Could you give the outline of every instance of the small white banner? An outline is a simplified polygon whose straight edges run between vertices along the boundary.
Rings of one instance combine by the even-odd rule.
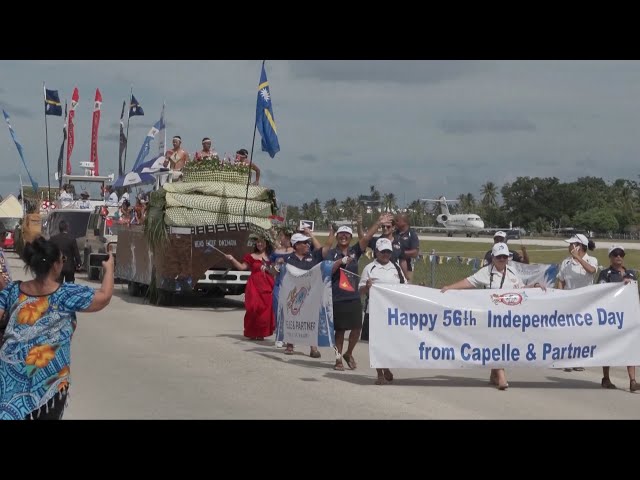
[[[370,295],[370,360],[372,368],[431,368],[438,369],[484,367],[583,367],[640,365],[640,306],[637,281],[626,285],[619,283],[598,284],[573,290],[537,289],[499,290],[452,290],[442,293],[436,289],[411,285],[373,285]]]

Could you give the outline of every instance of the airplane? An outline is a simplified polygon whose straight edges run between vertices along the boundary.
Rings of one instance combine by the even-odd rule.
[[[437,199],[423,199],[421,200],[435,202],[440,205],[441,210],[441,214],[436,217],[436,221],[446,230],[447,236],[452,237],[454,232],[465,233],[467,237],[475,236],[478,237],[479,232],[484,230],[484,221],[476,214],[471,213],[451,214],[448,207],[448,203],[457,203],[457,201],[446,200],[445,196],[441,196]]]
[[[422,201],[433,202],[440,205],[441,210],[441,214],[436,217],[436,221],[443,227],[416,227],[422,230],[441,231],[445,231],[448,237],[452,237],[455,232],[465,233],[467,237],[478,237],[480,232],[490,233],[500,231],[505,231],[507,235],[507,239],[514,238],[520,238],[520,229],[513,229],[511,222],[509,227],[489,228],[485,228],[484,222],[479,215],[473,213],[451,214],[448,208],[448,203],[458,203],[458,200],[447,200],[443,195],[437,199],[421,199]]]

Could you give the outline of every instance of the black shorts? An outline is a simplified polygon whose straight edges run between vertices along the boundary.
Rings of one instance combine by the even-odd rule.
[[[333,305],[333,312],[334,330],[357,330],[362,328],[362,305],[360,299],[341,302],[335,302]]]

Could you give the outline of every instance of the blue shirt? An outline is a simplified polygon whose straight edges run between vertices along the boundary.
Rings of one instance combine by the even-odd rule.
[[[358,289],[359,278],[358,273],[358,261],[363,252],[359,243],[349,247],[346,254],[354,259],[346,265],[339,267],[353,274],[346,273],[339,268],[332,276],[332,284],[333,302],[339,302],[360,300],[360,295]],[[340,259],[346,256],[339,250],[334,248],[328,252],[326,259],[333,261]],[[349,285],[342,285],[346,280]]]
[[[54,292],[45,296],[30,296],[20,291],[20,282],[13,282],[0,293],[0,310],[9,309],[10,315],[4,338],[4,342],[0,350],[0,419],[8,419],[21,420],[48,402],[56,393],[69,385],[70,379],[70,363],[71,341],[76,325],[76,311],[83,310],[89,307],[96,293],[91,287],[70,283],[64,283]]]

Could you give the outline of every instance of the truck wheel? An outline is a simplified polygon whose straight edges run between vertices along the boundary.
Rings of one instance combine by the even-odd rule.
[[[175,302],[175,295],[174,293],[163,290],[159,290],[158,292],[158,296],[157,303],[159,306],[173,306]]]
[[[136,297],[140,295],[140,287],[138,283],[129,280],[127,288],[128,294],[134,297]]]

